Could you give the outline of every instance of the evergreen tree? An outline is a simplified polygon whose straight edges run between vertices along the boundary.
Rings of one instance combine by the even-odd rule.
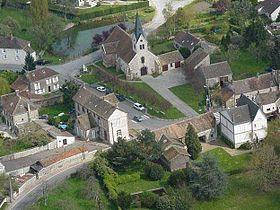
[[[273,48],[271,52],[272,63],[272,67],[275,69],[280,69],[280,40],[276,40],[275,42],[275,46]]]
[[[36,63],[35,65],[34,59],[29,52],[28,52],[25,58],[25,66],[23,68],[24,71],[31,71],[35,69],[36,67]]]
[[[187,130],[187,132],[185,136],[185,142],[187,146],[188,150],[188,152],[193,160],[197,159],[197,158],[199,154],[202,150],[202,146],[201,145],[198,137],[193,126],[189,124]]]
[[[37,25],[43,25],[45,23],[49,16],[48,5],[48,0],[31,0],[31,5],[30,7],[32,19],[33,23]]]
[[[204,155],[201,162],[196,163],[194,168],[193,170],[193,174],[190,183],[190,187],[194,196],[198,199],[204,200],[208,200],[216,198],[220,196],[224,193],[228,183],[226,175],[220,168],[218,165],[217,160],[212,156],[208,155]]]

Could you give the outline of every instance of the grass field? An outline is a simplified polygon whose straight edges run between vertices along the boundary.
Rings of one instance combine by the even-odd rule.
[[[158,55],[169,52],[176,50],[174,47],[173,42],[172,40],[167,40],[169,41],[165,41],[154,44],[151,44],[151,51],[156,55]]]
[[[185,84],[183,85],[182,85],[170,88],[170,92],[171,91],[178,97],[192,108],[197,112],[199,113],[203,113],[204,112],[204,108],[199,105],[200,101],[201,103],[203,99],[203,95],[197,95],[191,85]]]
[[[48,114],[46,115],[52,116],[56,116],[61,113],[62,113],[62,112],[66,114],[70,111],[72,107],[67,104],[56,104],[56,105],[45,107],[40,108],[39,113],[41,115]]]

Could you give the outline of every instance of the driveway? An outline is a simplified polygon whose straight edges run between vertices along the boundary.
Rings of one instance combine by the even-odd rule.
[[[174,14],[178,9],[178,8],[186,6],[186,5],[191,3],[194,0],[154,0],[150,0],[150,5],[155,8],[155,15],[153,19],[148,23],[144,25],[144,29],[146,33],[147,34],[148,34],[154,31],[159,27],[165,23],[165,19],[163,15],[163,9],[164,9],[166,4],[170,2],[173,8]]]
[[[164,98],[168,101],[175,107],[179,110],[188,118],[190,118],[198,115],[198,113],[196,112],[189,106],[169,90],[169,88],[184,84],[186,83],[185,77],[181,69],[179,70],[173,70],[166,72],[159,76],[155,78],[154,78],[150,75],[149,75],[142,77],[142,80],[150,86]]]

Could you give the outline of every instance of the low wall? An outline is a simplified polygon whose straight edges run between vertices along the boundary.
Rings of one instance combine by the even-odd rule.
[[[21,152],[15,153],[8,155],[0,157],[0,162],[3,161],[13,160],[16,159],[27,156],[40,152],[47,150],[57,149],[57,144],[56,139],[48,144],[40,147],[35,147],[31,149],[26,150]]]
[[[0,207],[1,209],[3,205],[7,202],[7,198],[4,198],[1,202],[0,200],[1,204],[0,202]]]

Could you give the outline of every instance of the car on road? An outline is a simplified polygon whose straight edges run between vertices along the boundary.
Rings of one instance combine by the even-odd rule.
[[[101,92],[106,92],[106,88],[103,86],[98,86],[96,89]]]
[[[37,60],[36,63],[35,61],[36,65],[38,65],[42,66],[50,63],[49,61],[42,59]]]
[[[126,97],[125,96],[120,94],[116,94],[117,99],[121,102],[126,100]]]
[[[142,122],[143,120],[142,116],[135,116],[134,115],[133,120],[137,122]]]
[[[136,110],[142,111],[146,110],[144,109],[146,108],[139,103],[134,103],[133,106]]]

